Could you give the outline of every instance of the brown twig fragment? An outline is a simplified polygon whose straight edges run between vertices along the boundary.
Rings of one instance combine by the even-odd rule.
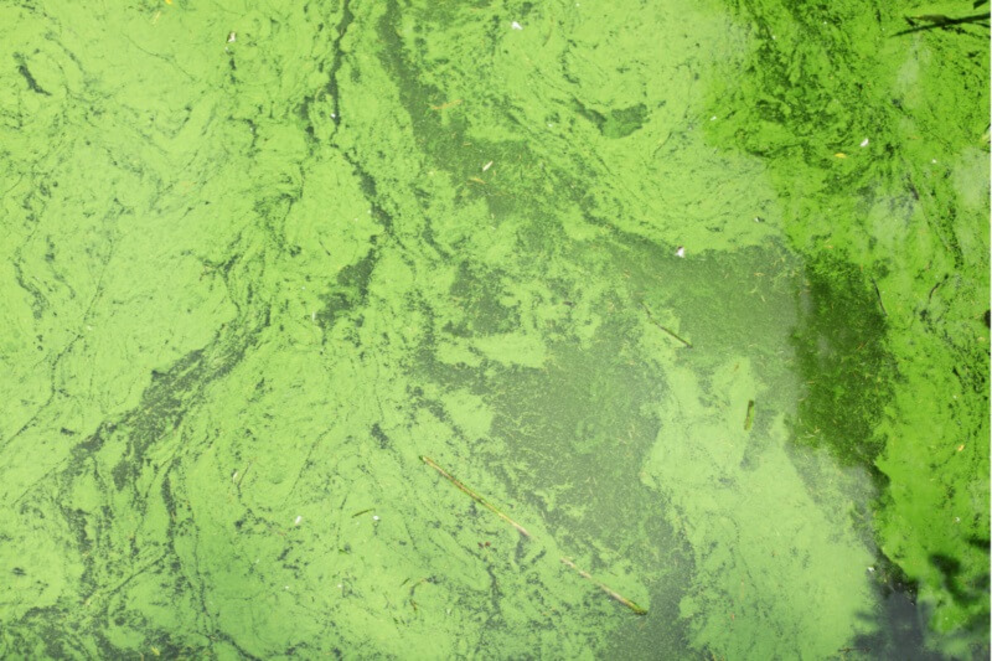
[[[460,490],[510,524],[526,537],[531,538],[530,533],[524,528],[446,471],[430,458],[426,456],[421,456],[422,461],[431,467]],[[560,561],[575,570],[580,576],[593,583],[612,598],[627,607],[638,615],[646,615],[648,611],[594,578],[587,572],[579,568],[569,559],[562,557]],[[428,579],[423,579],[411,589],[411,603],[416,609],[416,605],[412,598],[413,592],[418,585]],[[545,555],[542,551],[539,557]]]
[[[642,303],[642,306],[645,310],[651,322],[658,328],[689,348],[693,348],[692,344],[658,322],[654,318],[646,304]]]
[[[562,557],[561,562],[572,568],[576,571],[584,578],[590,581],[615,600],[626,606],[638,615],[647,615],[647,610],[621,595],[604,584],[594,578],[587,572],[579,568],[571,561],[566,558]]]
[[[431,459],[425,456],[420,457],[427,464],[433,468],[459,489],[468,495],[474,500],[491,511],[517,529],[520,533],[529,538],[531,537],[530,533],[524,528],[478,494],[474,492],[453,476],[439,466]]]

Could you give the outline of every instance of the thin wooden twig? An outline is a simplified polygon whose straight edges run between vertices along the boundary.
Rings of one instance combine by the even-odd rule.
[[[507,522],[526,537],[531,538],[530,533],[519,524],[483,498],[445,470],[427,456],[421,456],[422,461],[431,467],[460,490]],[[595,585],[612,598],[625,606],[638,615],[646,615],[648,611],[591,576],[589,573],[579,568],[569,559],[562,557],[561,562],[572,568],[581,576]],[[411,604],[412,602],[412,593],[416,586],[411,591]]]
[[[587,572],[579,568],[571,561],[566,558],[562,557],[560,561],[575,570],[584,578],[590,581],[611,597],[620,603],[626,606],[638,615],[646,615],[648,611],[625,597],[621,595],[593,577]]]
[[[422,455],[421,459],[427,464],[433,468],[459,489],[471,497],[477,502],[491,511],[511,525],[527,538],[532,537],[528,531],[478,494],[470,489],[457,479],[439,466],[434,461],[428,457]]]
[[[642,302],[642,306],[645,310],[651,322],[658,328],[689,348],[693,348],[692,344],[669,329],[663,326],[657,321],[655,319],[651,313],[650,309]]]

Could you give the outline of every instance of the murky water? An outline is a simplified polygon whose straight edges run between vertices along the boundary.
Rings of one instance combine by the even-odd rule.
[[[806,8],[779,2],[313,2],[301,4],[140,0],[129,4],[0,4],[0,39],[8,51],[0,95],[3,247],[0,417],[0,654],[12,658],[843,658],[984,658],[989,646],[989,199],[988,4],[923,11],[848,3]]]

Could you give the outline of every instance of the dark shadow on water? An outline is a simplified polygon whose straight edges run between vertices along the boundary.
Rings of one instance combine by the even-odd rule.
[[[927,648],[928,623],[932,614],[930,609],[916,601],[916,585],[906,579],[898,567],[883,558],[876,569],[877,577],[872,586],[878,602],[878,608],[873,614],[862,614],[860,619],[871,627],[873,633],[856,637],[844,650],[853,658],[876,659],[899,661],[936,660],[950,658]],[[983,631],[988,629],[988,612],[954,633],[942,636],[942,642],[952,647],[956,638],[968,644],[981,639]],[[990,649],[987,645],[971,648],[971,659],[989,659]]]

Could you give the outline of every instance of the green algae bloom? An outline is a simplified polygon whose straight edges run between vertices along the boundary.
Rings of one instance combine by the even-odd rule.
[[[696,2],[317,0],[306,3],[180,0],[80,3],[0,2],[0,187],[0,577],[0,658],[485,658],[762,659],[987,658],[989,651],[989,38],[987,2],[892,6],[853,1],[711,0]]]

